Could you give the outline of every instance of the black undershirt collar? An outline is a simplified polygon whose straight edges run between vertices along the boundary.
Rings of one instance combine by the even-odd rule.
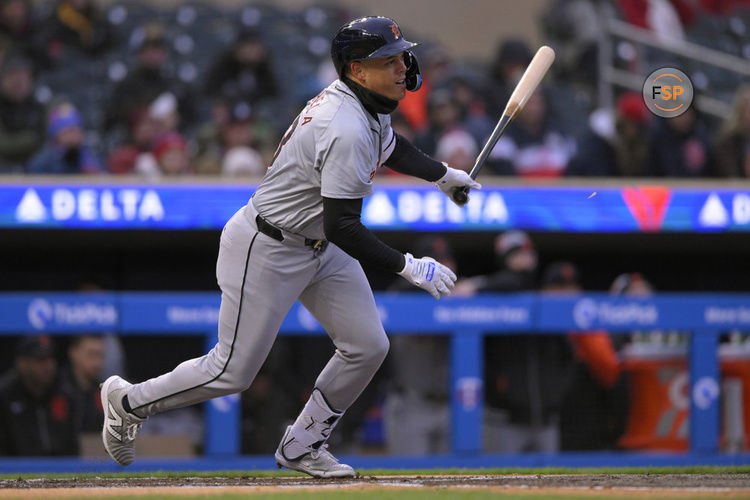
[[[350,88],[363,105],[366,110],[378,121],[377,114],[390,114],[398,107],[398,101],[389,98],[381,94],[377,93],[362,86],[347,77],[342,77],[342,81]]]

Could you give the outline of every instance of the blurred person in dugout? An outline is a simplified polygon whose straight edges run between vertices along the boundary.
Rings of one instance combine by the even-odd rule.
[[[78,437],[74,415],[74,400],[57,381],[57,365],[52,339],[47,335],[21,337],[17,345],[14,366],[0,380],[0,454],[6,456],[45,456],[76,455],[79,451]]]
[[[622,367],[617,351],[627,340],[623,335],[611,337],[607,331],[575,331],[567,334],[574,353],[574,363],[569,384],[560,408],[560,450],[573,451],[615,449],[617,440],[624,431],[627,408],[627,387],[621,374]],[[580,293],[582,289],[577,268],[569,262],[559,262],[550,265],[545,273],[543,293]]]
[[[100,397],[99,384],[103,381],[102,374],[104,366],[106,345],[103,337],[96,335],[84,335],[73,336],[68,349],[68,362],[61,370],[60,380],[65,392],[71,396],[73,400],[75,426],[78,432],[100,432],[103,413]]]
[[[485,336],[484,378],[485,382],[485,410],[483,430],[485,451],[514,453],[530,451],[555,452],[559,446],[558,410],[568,383],[566,373],[570,368],[571,361],[570,346],[563,336],[514,334]],[[522,231],[512,230],[500,235],[495,242],[495,252],[500,270],[492,274],[458,280],[453,295],[472,295],[479,292],[515,292],[536,290],[537,286],[536,273],[538,265],[538,257],[530,237]]]
[[[443,335],[432,334],[390,336],[391,346],[385,367],[392,377],[383,408],[383,417],[388,453],[399,455],[420,455],[446,453],[450,451],[450,429],[451,422],[449,394],[449,339]],[[439,262],[456,270],[456,264],[452,250],[447,240],[441,236],[425,236],[416,242],[413,250],[419,254],[431,255]],[[411,288],[397,282],[388,289],[392,292],[412,292]]]
[[[689,420],[689,374],[687,364],[687,335],[676,331],[654,331],[631,331],[627,344],[621,350],[622,370],[627,379],[629,398],[625,432],[618,441],[619,448],[631,450],[665,450],[684,451],[688,449]],[[610,288],[610,293],[615,296],[623,296],[637,298],[648,298],[653,292],[653,286],[639,273],[627,273],[617,276]]]

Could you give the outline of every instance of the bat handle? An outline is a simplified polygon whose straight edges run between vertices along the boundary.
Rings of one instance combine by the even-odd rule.
[[[467,203],[468,199],[468,195],[470,188],[467,186],[461,186],[463,187],[458,187],[453,190],[452,194],[452,198],[457,204],[462,206]]]

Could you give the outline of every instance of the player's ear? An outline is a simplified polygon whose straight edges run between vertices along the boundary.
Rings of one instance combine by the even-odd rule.
[[[349,74],[355,81],[361,82],[364,78],[364,69],[362,63],[359,61],[352,61],[349,65]]]

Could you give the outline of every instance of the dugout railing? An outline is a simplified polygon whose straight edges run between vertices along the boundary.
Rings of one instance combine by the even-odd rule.
[[[717,351],[721,334],[734,330],[750,331],[750,294],[660,294],[647,298],[616,298],[605,294],[551,295],[528,293],[456,298],[437,301],[419,294],[375,294],[382,321],[389,335],[428,333],[449,335],[451,358],[452,452],[448,455],[420,457],[374,456],[345,457],[356,467],[423,467],[596,466],[648,466],[712,464],[749,464],[750,455],[743,453],[727,454],[719,451],[721,389]],[[481,452],[483,336],[490,334],[579,332],[605,329],[616,333],[637,330],[677,330],[690,332],[689,348],[690,450],[683,453],[604,452],[544,454],[486,454]],[[39,293],[0,293],[0,335],[48,333],[69,335],[90,332],[115,332],[121,335],[203,335],[207,349],[215,344],[220,296],[216,293]],[[130,469],[146,470],[163,469],[253,469],[274,467],[272,456],[240,456],[240,399],[235,395],[204,403],[205,419],[204,454],[201,458],[177,459],[138,459]],[[115,462],[75,458],[0,458],[0,472],[47,471],[103,471],[119,469]],[[323,335],[323,329],[299,303],[295,303],[281,328],[280,335]]]

